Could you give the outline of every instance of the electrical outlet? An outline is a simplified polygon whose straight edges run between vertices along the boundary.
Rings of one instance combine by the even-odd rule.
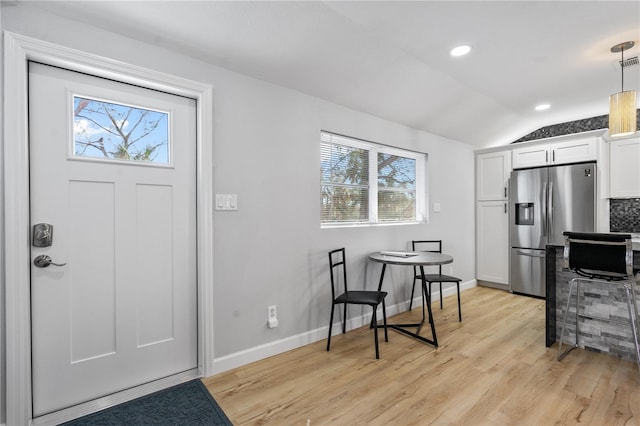
[[[277,313],[276,309],[276,305],[273,305],[268,307],[268,319],[267,324],[268,328],[274,328],[278,327]]]

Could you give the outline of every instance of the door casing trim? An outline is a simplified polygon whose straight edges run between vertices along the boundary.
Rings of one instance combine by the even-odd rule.
[[[4,242],[6,349],[6,424],[28,424],[32,421],[30,287],[29,203],[28,100],[28,61],[35,61],[196,99],[197,107],[197,174],[196,178],[197,226],[198,341],[198,368],[202,377],[213,374],[213,287],[213,163],[212,130],[213,90],[211,85],[166,74],[13,33],[4,31],[4,136],[3,140],[4,162],[3,188],[4,192]]]

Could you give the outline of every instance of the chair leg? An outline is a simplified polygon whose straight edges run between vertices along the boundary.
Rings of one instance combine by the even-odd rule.
[[[560,338],[558,342],[558,351],[557,360],[560,361],[573,349],[577,347],[578,339],[578,319],[576,316],[576,344],[564,352],[562,352],[562,346],[564,339],[564,335],[569,308],[574,286],[576,285],[575,279],[570,280],[569,292],[567,298],[567,302],[565,308],[563,316],[563,323],[561,329]],[[576,309],[579,309],[578,303],[576,303]]]
[[[343,319],[343,324],[342,333],[345,334],[346,332],[346,327],[347,309],[347,303],[344,303],[344,310]]]
[[[325,350],[329,351],[330,349],[331,338],[332,332],[332,325],[333,321],[335,304],[332,303],[331,313],[330,318],[329,330],[327,342],[327,349]]]
[[[633,289],[626,285],[625,286],[626,296],[630,322],[636,351],[636,360],[639,371],[640,371],[640,348],[638,340],[637,327],[637,307],[635,301],[635,297],[630,293]],[[633,308],[631,307],[633,302]]]
[[[459,319],[460,323],[462,320],[461,312],[461,308],[460,289],[460,282],[456,282],[457,290],[458,308],[459,315]]]
[[[442,282],[439,283],[440,297],[440,308],[442,311],[443,307],[443,297],[442,286]]]
[[[412,308],[412,304],[414,296],[416,280],[414,275],[414,280],[412,290],[410,301],[409,310],[413,309]]]
[[[376,311],[377,306],[373,306],[373,315],[374,331],[375,351],[376,355],[376,359],[379,359],[378,335],[377,330],[377,316]]]
[[[386,311],[386,307],[384,299],[383,299],[382,303],[383,309],[383,320],[385,336],[385,342],[388,342],[387,323]]]
[[[423,315],[424,317],[425,302],[428,300],[430,300],[430,292],[429,294],[425,294],[423,290],[422,293],[422,301]]]
[[[426,302],[430,307],[431,303],[431,283],[427,281],[427,288],[428,294],[425,295],[423,289],[423,304],[422,309],[423,311],[422,316],[424,322],[425,316],[425,299],[426,297]]]

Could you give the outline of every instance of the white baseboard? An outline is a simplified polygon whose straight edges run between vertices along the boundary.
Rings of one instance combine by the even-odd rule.
[[[215,359],[213,363],[213,370],[214,374],[220,373],[294,349],[313,343],[327,338],[328,330],[328,325],[323,327],[283,339],[271,342],[241,351],[221,357]],[[358,328],[370,322],[371,318],[371,314],[367,314],[352,318],[347,321],[347,330]],[[387,315],[391,316],[407,310],[409,305],[409,300],[390,306],[386,307]],[[460,284],[460,292],[464,291],[477,286],[477,281],[474,279]],[[449,286],[443,289],[443,297],[451,296],[456,294],[456,290],[455,286]],[[341,322],[334,323],[332,335],[337,334],[341,332]],[[439,292],[436,286],[433,286],[432,301],[439,300]],[[422,301],[420,295],[414,299],[413,305],[418,307]],[[382,317],[381,309],[378,313],[378,318]]]

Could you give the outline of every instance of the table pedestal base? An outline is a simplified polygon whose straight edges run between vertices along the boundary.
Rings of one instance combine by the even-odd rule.
[[[438,347],[436,332],[434,324],[431,305],[428,301],[430,301],[430,296],[425,278],[424,267],[420,265],[420,271],[422,278],[422,320],[420,323],[400,324],[387,324],[387,328],[390,328],[408,336],[412,337],[425,343]],[[427,300],[428,321],[431,328],[432,340],[419,335],[421,329],[426,319],[425,312],[425,296]],[[383,263],[378,290],[380,291],[384,277],[386,267],[386,263]],[[410,331],[411,328],[416,328],[415,332]]]

